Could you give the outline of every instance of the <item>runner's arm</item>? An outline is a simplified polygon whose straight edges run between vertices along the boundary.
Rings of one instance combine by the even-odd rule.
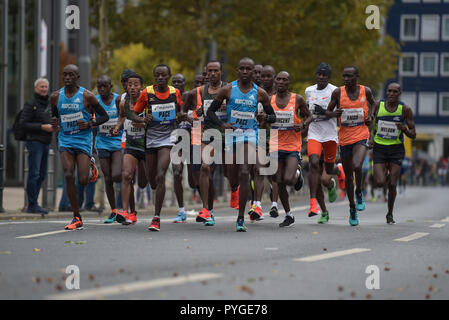
[[[333,118],[340,117],[343,111],[340,107],[339,109],[339,104],[340,88],[336,88],[333,92],[331,98],[331,100],[326,111],[325,115],[329,118]],[[334,109],[337,108],[337,109],[335,112]]]
[[[207,116],[211,122],[218,126],[223,127],[224,123],[217,117],[216,112],[220,109],[224,99],[225,99],[229,100],[228,93],[228,85],[227,85],[220,89],[218,93],[217,97],[215,98],[207,111]]]
[[[404,104],[404,108],[403,111],[405,119],[407,125],[406,126],[402,124],[397,124],[398,128],[408,137],[412,139],[416,139],[416,133],[414,120],[413,113],[412,109],[407,105]]]
[[[264,111],[266,115],[264,120],[268,123],[272,123],[276,122],[276,115],[272,106],[271,106],[269,97],[265,90],[260,89],[258,92],[258,97],[260,97],[260,101],[257,101],[262,104]]]
[[[139,97],[137,102],[134,107],[134,112],[130,112],[129,117],[130,120],[137,123],[141,123],[145,122],[145,119],[138,116],[143,111],[148,108],[148,95],[146,87],[141,93]]]
[[[374,113],[376,104],[376,102],[373,96],[372,92],[370,88],[366,87],[366,98],[369,105],[369,111],[367,119],[366,118],[365,122],[368,127],[371,127],[372,123],[374,119],[374,114],[378,114],[376,113]]]
[[[57,128],[59,125],[59,115],[57,106],[58,104],[59,96],[59,92],[57,91],[53,93],[50,98],[50,102],[52,110],[52,114],[51,123],[54,128]]]
[[[304,99],[301,95],[298,94],[296,97],[296,112],[298,115],[298,112],[303,115],[305,119],[304,118],[303,125],[304,127],[308,127],[309,125],[313,120],[313,118],[307,105]]]
[[[95,121],[91,120],[89,122],[89,126],[91,127],[98,126],[108,121],[109,120],[109,116],[102,106],[99,103],[97,99],[92,93],[88,92],[87,91],[86,101],[87,99],[87,103],[92,109],[93,107],[92,113],[96,113]]]

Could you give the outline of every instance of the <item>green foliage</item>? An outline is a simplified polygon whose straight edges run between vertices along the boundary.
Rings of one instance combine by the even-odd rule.
[[[194,72],[200,72],[205,65],[210,41],[215,40],[218,46],[218,58],[227,61],[224,66],[228,76],[228,81],[235,79],[236,75],[235,69],[238,62],[242,57],[248,56],[254,59],[256,63],[272,65],[276,71],[287,70],[292,76],[292,90],[303,94],[306,86],[313,84],[316,67],[320,62],[328,62],[333,68],[332,84],[341,85],[341,73],[345,65],[357,65],[360,71],[360,83],[368,86],[375,90],[395,73],[400,46],[389,36],[382,36],[378,30],[368,30],[364,24],[368,16],[365,12],[367,5],[376,5],[380,8],[382,17],[386,16],[394,0],[265,0],[251,1],[229,0],[214,1],[210,0],[153,0],[141,1],[136,5],[131,2],[127,3],[120,14],[112,13],[109,21],[111,46],[117,49],[132,43],[139,43],[152,52],[151,59],[141,65],[150,64],[147,68],[152,69],[155,64],[172,60],[178,62],[191,82]],[[112,69],[115,74],[119,71]],[[137,70],[142,73],[147,71]]]

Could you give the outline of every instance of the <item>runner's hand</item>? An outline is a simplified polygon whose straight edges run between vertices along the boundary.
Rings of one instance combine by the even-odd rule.
[[[77,122],[80,129],[82,130],[86,130],[90,128],[91,128],[91,124],[92,123],[88,122],[82,120],[78,120]]]
[[[146,115],[144,119],[144,123],[143,121],[144,124],[148,124],[148,123],[153,121],[153,117],[152,113],[150,113]],[[136,128],[140,128],[137,126],[135,126]],[[142,128],[143,126],[139,127]],[[133,125],[134,126],[134,123]]]
[[[112,128],[110,129],[110,133],[114,136],[118,136],[120,131],[117,127]]]
[[[372,116],[368,116],[365,121],[365,123],[367,126],[371,126],[373,119],[373,117]]]
[[[398,130],[404,131],[403,132],[407,130],[407,126],[406,126],[402,123],[396,123],[396,128],[397,126]]]
[[[57,117],[52,117],[50,123],[55,129],[59,127],[59,121]]]
[[[304,130],[304,124],[302,123],[300,124],[294,124],[293,129],[294,127],[295,132],[302,132],[300,131]]]
[[[368,144],[368,146],[370,150],[373,149],[374,143],[375,142],[371,139],[369,139]]]
[[[204,112],[202,105],[201,107],[194,111],[197,116],[199,117],[203,116]]]
[[[146,122],[132,122],[132,126],[136,128],[144,128],[146,124]]]
[[[265,113],[261,112],[259,112],[256,117],[256,120],[260,123],[261,123],[266,120],[266,116]]]
[[[224,130],[228,129],[235,130],[236,128],[234,126],[235,123],[224,123],[223,122],[222,127]]]

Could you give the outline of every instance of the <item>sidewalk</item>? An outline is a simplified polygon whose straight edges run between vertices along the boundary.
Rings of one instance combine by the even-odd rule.
[[[50,211],[48,215],[30,214],[22,211],[24,204],[24,200],[25,192],[23,188],[16,188],[8,187],[3,190],[3,205],[5,212],[0,214],[0,220],[29,220],[52,219],[63,219],[70,220],[73,216],[73,212],[60,212],[56,210]],[[80,212],[84,218],[106,218],[110,213],[110,208],[106,201],[104,210],[102,213],[87,211]],[[162,209],[162,216],[175,217],[178,212],[178,206],[164,206]],[[137,207],[138,215],[151,217],[154,213],[154,205],[151,203],[147,208],[141,209]],[[295,201],[305,200],[304,189],[299,193],[289,195],[290,204]],[[186,212],[193,210],[197,212],[202,209],[202,205],[199,201],[198,203],[188,204],[185,205]],[[214,204],[214,208],[219,209],[230,209],[228,201],[227,202],[219,201]],[[271,203],[268,198],[266,192],[264,192],[264,199],[263,203],[264,207],[269,207]],[[62,193],[62,188],[58,188],[57,193],[57,205]],[[279,206],[282,207],[279,199],[278,201]],[[40,195],[39,203],[41,203],[41,197]],[[232,208],[232,212],[236,211]],[[166,197],[169,196],[167,192]]]

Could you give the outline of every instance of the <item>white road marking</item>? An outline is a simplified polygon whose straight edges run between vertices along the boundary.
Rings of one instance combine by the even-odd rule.
[[[200,273],[198,274],[193,274],[182,276],[145,281],[107,286],[107,287],[83,290],[75,291],[47,296],[46,299],[51,300],[71,300],[92,299],[120,294],[124,294],[146,290],[156,289],[157,288],[184,284],[215,279],[223,277],[223,274],[211,273]]]
[[[371,249],[363,248],[355,248],[353,249],[345,250],[328,253],[317,255],[301,258],[293,259],[293,261],[308,262],[312,262],[339,257],[343,256],[348,255],[365,252],[370,251],[371,251]]]
[[[441,220],[441,222],[449,222],[449,217],[446,218]]]
[[[62,233],[69,232],[69,230],[59,230],[57,231],[47,232],[43,233],[27,235],[23,236],[15,237],[18,239],[27,239],[40,237],[50,235]]]
[[[432,228],[441,228],[445,226],[445,224],[434,224],[428,227]]]
[[[394,241],[406,242],[418,239],[423,237],[429,235],[429,233],[418,232],[411,235],[401,238],[395,239]]]
[[[271,251],[275,251],[279,249],[277,248],[272,248],[274,247],[270,248],[263,248],[266,250]]]

